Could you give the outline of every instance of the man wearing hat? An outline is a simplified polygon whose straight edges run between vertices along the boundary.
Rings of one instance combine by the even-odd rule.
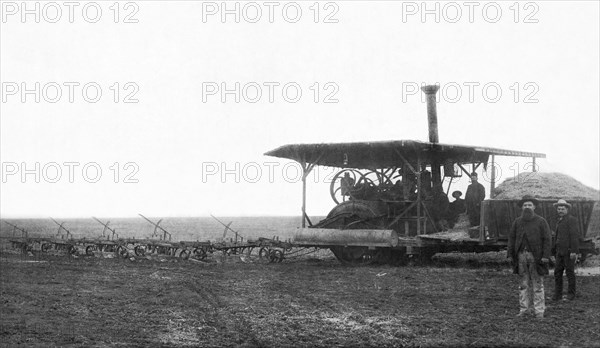
[[[519,318],[534,311],[536,318],[543,318],[545,310],[545,299],[543,281],[543,277],[548,271],[547,267],[551,251],[552,240],[550,229],[546,220],[534,212],[536,206],[539,205],[539,201],[531,196],[525,196],[517,203],[523,214],[515,220],[509,233],[507,257],[513,258],[513,270],[521,276],[520,292],[519,297],[520,307]]]
[[[462,195],[462,191],[453,191],[452,196],[455,200],[449,204],[448,215],[447,220],[450,228],[453,228],[457,221],[460,214],[464,213],[466,209],[466,205],[465,200],[460,198]]]
[[[568,281],[568,289],[567,300],[574,300],[576,293],[576,282],[574,270],[574,266],[579,250],[579,227],[578,220],[568,212],[572,205],[565,200],[561,198],[558,202],[553,204],[556,207],[558,216],[554,236],[553,250],[556,257],[556,262],[554,274],[555,280],[555,291],[552,299],[555,301],[562,299],[563,281],[563,272],[566,268],[566,273]]]
[[[467,213],[469,217],[471,227],[480,225],[480,215],[481,203],[485,198],[485,187],[478,182],[478,177],[477,173],[473,172],[470,177],[472,183],[468,186],[465,197]]]

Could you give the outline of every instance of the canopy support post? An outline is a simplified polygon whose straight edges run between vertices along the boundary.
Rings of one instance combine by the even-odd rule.
[[[402,168],[403,191],[403,198],[404,202],[409,200],[408,175],[408,166],[405,164]],[[409,222],[405,220],[404,225],[404,235],[407,236],[409,235]],[[407,214],[408,213],[408,209],[406,209]]]
[[[421,192],[422,194],[421,185],[421,177],[420,173],[416,175],[417,177],[417,235],[421,235]],[[419,155],[417,158],[417,168],[421,169],[421,159]]]
[[[306,179],[312,170],[322,157],[323,157],[324,153],[323,151],[312,163],[308,164],[304,155],[302,157],[300,164],[302,168],[302,208],[301,206],[302,214],[302,228],[306,228],[306,221],[308,220],[309,225],[312,226],[312,224],[306,212]]]
[[[302,214],[302,228],[306,228],[306,179],[309,173],[309,169],[304,160],[301,164],[303,172],[302,175],[302,208],[301,206]]]
[[[491,157],[491,173],[490,192],[490,198],[493,198],[494,196],[495,186],[496,182],[495,161],[495,155],[492,154]]]

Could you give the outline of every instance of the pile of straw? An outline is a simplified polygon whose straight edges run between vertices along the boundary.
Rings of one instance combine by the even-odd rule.
[[[559,173],[527,172],[512,178],[508,178],[497,187],[494,192],[493,199],[519,199],[528,194],[540,199],[553,199],[580,200],[600,200],[600,191],[585,185],[573,178],[567,175]]]

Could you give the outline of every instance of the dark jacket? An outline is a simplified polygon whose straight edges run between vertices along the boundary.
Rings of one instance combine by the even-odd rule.
[[[555,233],[553,237],[554,243],[553,247],[556,251],[557,255],[567,256],[571,253],[579,253],[579,237],[580,237],[578,220],[574,217],[567,214],[563,218],[559,218],[557,222]]]
[[[435,221],[446,217],[448,212],[449,204],[449,200],[446,194],[442,191],[440,192],[434,192],[429,208],[431,209],[430,213]]]
[[[512,257],[516,262],[517,258],[517,254],[521,248],[523,242],[523,238],[526,234],[530,251],[533,253],[536,262],[540,262],[541,258],[549,258],[551,254],[552,238],[549,226],[546,220],[535,213],[529,221],[524,220],[522,217],[517,218],[514,222],[509,233],[508,240],[508,250],[507,257]]]
[[[478,214],[480,210],[480,206],[481,202],[485,199],[485,187],[478,182],[477,183],[473,183],[468,186],[465,197],[467,213],[470,215],[474,213]]]
[[[464,199],[459,198],[449,204],[449,213],[452,215],[458,215],[465,212],[466,208],[466,203]]]

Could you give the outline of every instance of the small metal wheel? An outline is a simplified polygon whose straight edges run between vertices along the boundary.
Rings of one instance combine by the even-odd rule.
[[[128,256],[128,249],[123,246],[119,246],[117,249],[117,254],[123,258],[127,258]]]
[[[88,245],[90,246],[87,246],[85,250],[86,254],[86,255],[90,256],[94,256],[94,251],[96,250],[96,246],[92,245]]]
[[[199,260],[203,260],[206,259],[207,255],[206,251],[202,248],[197,248],[192,251],[192,258]]]
[[[180,252],[179,257],[183,260],[185,260],[189,259],[191,252],[189,251],[190,250],[184,249]]]
[[[76,255],[78,252],[77,248],[73,245],[69,245],[68,244],[67,249],[68,254],[72,255]]]
[[[277,249],[272,249],[274,250],[270,250],[269,255],[269,259],[270,263],[280,263],[283,261],[284,255],[282,251]]]
[[[134,251],[136,256],[137,256],[141,257],[145,255],[146,249],[144,246],[140,245],[136,246],[135,245]]]
[[[269,260],[270,262],[270,256],[269,258],[270,252],[270,250],[266,247],[261,247],[259,251],[258,256],[260,261],[265,261]]]

